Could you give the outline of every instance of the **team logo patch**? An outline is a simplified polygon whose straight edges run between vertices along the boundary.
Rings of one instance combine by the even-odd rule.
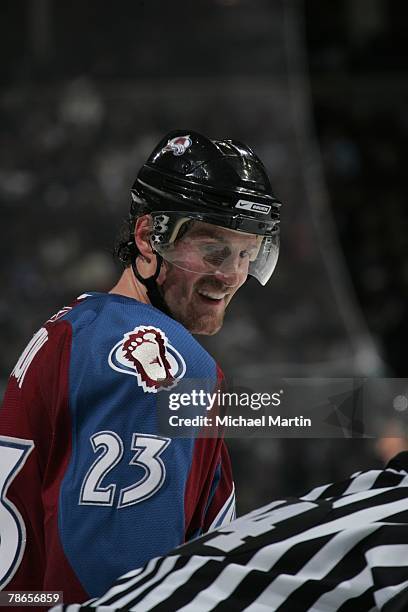
[[[183,155],[188,148],[191,147],[192,143],[190,136],[186,135],[187,136],[180,136],[169,140],[167,144],[162,150],[162,152],[173,152],[174,156],[179,156]]]
[[[241,209],[248,210],[264,214],[268,214],[271,210],[271,206],[254,202],[243,200],[239,200],[235,207]]]
[[[111,368],[119,372],[135,376],[139,385],[147,392],[156,393],[161,390],[174,387],[180,379],[184,376],[186,368],[185,361],[178,351],[171,345],[163,331],[153,326],[139,326],[130,332],[125,333],[122,339],[112,349],[109,355],[108,361]]]

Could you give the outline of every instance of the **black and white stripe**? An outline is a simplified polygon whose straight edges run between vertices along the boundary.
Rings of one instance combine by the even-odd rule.
[[[191,612],[245,610],[249,612],[277,611],[282,612],[365,611],[400,612],[408,609],[408,453],[401,453],[386,469],[356,473],[348,480],[319,487],[299,499],[284,499],[273,502],[176,550],[169,556],[152,560],[145,567],[122,576],[105,595],[87,604],[62,606],[52,609],[67,612],[130,610],[137,612],[169,612],[176,610]]]
[[[212,522],[210,526],[209,530],[212,530],[223,525],[228,524],[236,518],[235,513],[235,485],[233,484],[232,492]]]

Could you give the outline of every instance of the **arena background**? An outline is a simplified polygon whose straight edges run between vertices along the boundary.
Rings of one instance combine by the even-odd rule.
[[[222,333],[203,341],[229,377],[272,376],[405,376],[407,335],[408,232],[406,194],[408,66],[407,5],[401,0],[193,0],[103,0],[73,0],[63,3],[50,0],[3,0],[0,9],[1,87],[0,165],[2,293],[0,300],[0,372],[2,389],[16,360],[34,331],[53,313],[85,290],[109,290],[120,270],[111,256],[115,235],[128,210],[130,186],[140,165],[162,134],[177,127],[198,130],[212,137],[230,137],[249,143],[264,161],[276,192],[283,201],[281,255],[277,270],[265,289],[252,280],[231,305]],[[278,496],[300,494],[309,487],[369,466],[377,466],[406,441],[388,438],[391,430],[384,429],[384,440],[230,440],[240,513]],[[390,404],[390,428],[395,416]]]

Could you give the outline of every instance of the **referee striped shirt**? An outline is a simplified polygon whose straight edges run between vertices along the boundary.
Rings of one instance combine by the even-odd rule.
[[[119,578],[102,597],[81,605],[74,604],[54,607],[52,612],[66,612],[130,610],[137,612],[168,612],[179,610],[184,612],[225,611],[245,610],[249,612],[277,611],[282,612],[362,612],[366,611],[401,612],[408,610],[408,451],[396,456],[384,470],[358,472],[346,480],[318,487],[303,497],[276,500],[188,544],[176,549],[168,556],[153,559],[143,567],[134,570]]]

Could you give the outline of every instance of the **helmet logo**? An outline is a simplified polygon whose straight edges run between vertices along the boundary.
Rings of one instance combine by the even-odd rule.
[[[169,218],[167,215],[163,214],[162,215],[156,216],[154,217],[153,226],[153,233],[158,233],[162,234],[166,232],[168,230],[168,226]]]
[[[170,139],[167,144],[162,150],[162,153],[168,152],[172,151],[174,156],[179,156],[183,155],[188,148],[191,147],[192,143],[190,136],[186,135],[187,136],[181,136]]]
[[[271,210],[271,206],[259,203],[243,200],[239,200],[235,207],[241,209],[252,211],[264,214],[268,214]]]
[[[159,244],[164,241],[164,235],[168,230],[168,226],[169,218],[166,214],[162,214],[154,217],[153,226],[151,236],[151,240],[152,244]]]

